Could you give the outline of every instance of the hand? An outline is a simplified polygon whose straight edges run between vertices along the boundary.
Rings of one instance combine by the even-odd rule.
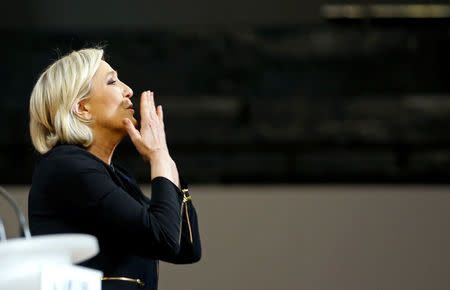
[[[146,91],[141,94],[141,126],[140,131],[137,130],[129,119],[125,119],[124,122],[125,127],[133,143],[143,158],[145,160],[150,162],[151,166],[151,177],[152,181],[156,177],[161,176],[170,180],[179,187],[179,177],[175,162],[171,158],[168,151],[164,127],[162,106],[155,107],[153,92]]]
[[[141,127],[139,132],[128,118],[124,120],[124,124],[129,135],[133,143],[142,156],[144,160],[149,161],[151,165],[151,179],[160,176],[165,177],[170,180],[176,185],[180,187],[178,171],[175,163],[170,156],[168,151],[164,127],[162,106],[155,107],[153,92],[148,91],[141,93]]]
[[[124,120],[125,127],[132,141],[136,148],[142,156],[145,161],[150,161],[164,155],[169,155],[168,152],[164,127],[162,106],[155,107],[153,92],[146,91],[141,94],[141,127],[139,132],[128,118]]]

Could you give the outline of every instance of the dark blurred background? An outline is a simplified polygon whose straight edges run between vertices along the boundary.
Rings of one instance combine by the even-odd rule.
[[[446,1],[424,1],[411,5],[410,1],[277,0],[185,1],[80,1],[28,0],[3,3],[0,21],[1,40],[0,83],[2,89],[0,105],[0,183],[10,191],[26,215],[28,194],[34,163],[39,156],[32,147],[28,130],[28,108],[30,92],[41,71],[60,56],[73,50],[98,44],[105,45],[107,60],[119,73],[119,78],[134,89],[134,103],[139,104],[140,91],[152,89],[157,102],[164,105],[167,134],[171,152],[183,174],[191,184],[190,189],[199,217],[203,254],[201,262],[191,265],[161,263],[160,288],[202,290],[297,289],[320,290],[450,290],[450,194],[450,86],[448,79],[450,60],[450,3]],[[150,195],[149,170],[127,137],[117,148],[114,161],[130,169],[141,183],[143,192]],[[10,239],[20,235],[15,213],[6,202],[0,200],[0,213]]]
[[[0,31],[2,37],[0,70],[1,94],[0,184],[30,184],[34,163],[38,156],[31,144],[28,129],[28,108],[30,92],[41,71],[54,60],[70,51],[98,44],[105,45],[107,60],[119,73],[119,77],[134,90],[134,103],[138,104],[141,91],[149,89],[155,92],[156,102],[164,105],[168,140],[172,154],[183,174],[192,183],[286,183],[337,182],[450,183],[450,85],[448,81],[450,58],[450,13],[447,1],[422,1],[423,7],[376,7],[372,5],[407,4],[411,1],[349,1],[237,0],[216,2],[203,0],[185,1],[79,1],[29,0],[9,3],[0,20]],[[114,161],[130,169],[141,182],[148,182],[149,170],[127,138],[118,146]]]

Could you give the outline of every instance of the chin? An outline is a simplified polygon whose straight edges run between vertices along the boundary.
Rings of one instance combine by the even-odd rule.
[[[137,128],[138,123],[136,119],[133,117],[126,117],[125,119],[124,117],[122,122],[127,119],[131,120],[131,121],[135,128]],[[124,130],[122,131],[126,132],[125,125],[122,125],[120,128],[120,130]]]

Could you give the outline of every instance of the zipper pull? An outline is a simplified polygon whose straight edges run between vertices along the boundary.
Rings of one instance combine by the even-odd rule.
[[[192,245],[193,241],[193,238],[191,226],[188,211],[188,207],[187,202],[192,199],[190,195],[189,194],[188,189],[182,189],[183,197],[183,198],[180,211],[181,220],[180,221],[180,226],[179,245],[181,242],[182,227],[183,213],[183,206],[184,208],[186,213],[186,217],[188,225],[189,232],[190,236],[190,241]]]

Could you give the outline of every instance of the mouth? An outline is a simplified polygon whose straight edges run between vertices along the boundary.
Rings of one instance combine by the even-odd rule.
[[[133,104],[132,103],[126,108],[129,109],[133,109]]]

